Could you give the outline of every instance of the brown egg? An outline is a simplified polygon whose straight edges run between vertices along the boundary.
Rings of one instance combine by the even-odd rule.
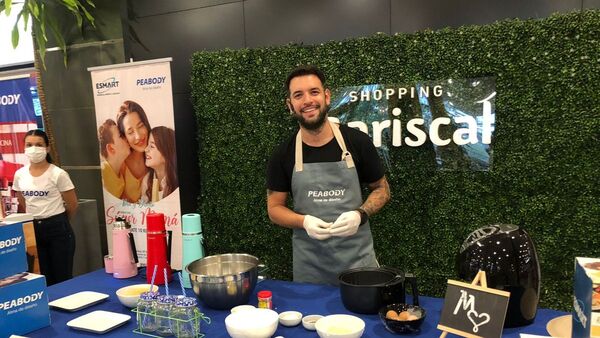
[[[388,319],[397,320],[398,316],[398,314],[393,310],[389,310],[388,312],[387,310],[386,317]]]
[[[411,314],[411,315],[408,316],[407,320],[412,321],[412,320],[416,320],[419,318],[416,316]]]
[[[408,311],[403,311],[398,314],[398,320],[403,321],[409,320],[408,319],[409,315]]]

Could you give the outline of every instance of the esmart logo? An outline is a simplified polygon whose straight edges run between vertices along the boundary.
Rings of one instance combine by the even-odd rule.
[[[95,84],[95,87],[97,91],[97,94],[102,95],[100,94],[105,94],[110,91],[114,89],[119,87],[119,81],[115,78],[117,77],[112,77],[104,80]]]

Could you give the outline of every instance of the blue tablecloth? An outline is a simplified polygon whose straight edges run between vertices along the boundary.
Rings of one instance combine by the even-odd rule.
[[[81,291],[94,291],[108,294],[110,298],[106,301],[75,312],[65,312],[51,309],[51,326],[26,334],[29,337],[52,337],[83,336],[98,337],[97,334],[71,329],[65,325],[70,320],[96,310],[112,311],[132,315],[132,319],[127,324],[108,332],[102,336],[119,337],[143,336],[131,333],[136,327],[135,314],[119,302],[115,292],[121,287],[134,284],[146,283],[145,276],[141,275],[127,279],[116,279],[102,270],[98,270],[47,288],[50,301]],[[275,311],[280,312],[291,310],[300,311],[303,315],[314,314],[328,315],[341,313],[354,314],[345,309],[340,298],[339,288],[328,286],[273,280],[265,280],[257,285],[248,303],[257,306],[256,292],[263,290],[273,291],[273,306]],[[444,299],[427,297],[420,297],[420,305],[426,309],[427,315],[418,337],[439,337],[440,331],[436,329]],[[520,333],[547,335],[546,324],[550,319],[566,314],[555,310],[539,309],[534,324],[519,328],[505,329],[503,337],[519,337]],[[201,330],[207,337],[229,337],[226,331],[224,320],[230,311],[216,311],[201,305],[200,310],[212,320],[211,324],[202,323]],[[366,327],[363,337],[399,337],[387,331],[377,315],[355,315],[365,320]],[[301,325],[290,328],[280,325],[274,336],[293,337],[319,337],[315,331],[307,331]],[[172,294],[181,294],[177,280],[168,286]],[[191,290],[187,288],[187,293],[193,295]],[[160,292],[165,292],[162,286]]]

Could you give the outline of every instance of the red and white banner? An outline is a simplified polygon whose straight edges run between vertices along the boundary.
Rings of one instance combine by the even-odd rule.
[[[17,200],[16,195],[11,189],[15,171],[29,163],[28,159],[24,154],[24,139],[27,131],[38,128],[38,120],[41,121],[41,115],[38,119],[36,114],[33,93],[37,93],[34,74],[24,72],[23,74],[2,78],[0,75],[0,183],[1,203],[6,213],[13,213],[17,211]]]
[[[157,60],[90,68],[94,95],[104,195],[104,203],[109,251],[112,255],[111,225],[119,216],[131,223],[140,262],[145,266],[146,258],[146,216],[154,211],[165,214],[167,230],[172,231],[171,266],[175,269],[181,269],[181,215],[175,139],[174,119],[170,65],[170,59]]]

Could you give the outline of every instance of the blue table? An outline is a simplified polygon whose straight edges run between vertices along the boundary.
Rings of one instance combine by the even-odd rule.
[[[101,336],[120,337],[145,337],[131,333],[136,327],[135,314],[119,303],[115,291],[121,287],[134,284],[146,283],[145,276],[141,275],[127,279],[116,279],[102,270],[98,270],[47,288],[50,301],[81,291],[94,291],[109,294],[110,298],[106,301],[75,312],[64,312],[51,309],[51,326],[26,334],[29,337],[55,337],[78,336],[100,337],[96,334],[71,329],[65,325],[69,320],[96,310],[103,310],[133,315],[128,323]],[[340,298],[339,288],[328,286],[273,280],[265,280],[257,285],[248,303],[257,306],[256,292],[263,290],[273,291],[273,306],[275,311],[280,312],[291,310],[300,311],[303,315],[312,314],[328,315],[341,313],[353,314],[344,308]],[[420,303],[428,312],[419,337],[439,337],[440,331],[436,329],[444,299],[427,297],[420,297]],[[567,313],[551,310],[539,309],[534,324],[519,328],[505,329],[503,337],[519,337],[520,333],[548,335],[545,328],[548,321]],[[211,324],[202,323],[201,330],[207,337],[229,337],[226,331],[224,321],[229,312],[214,310],[201,305],[201,311],[212,320]],[[365,321],[366,327],[363,337],[400,337],[387,331],[377,315],[357,315]],[[280,325],[274,336],[293,337],[319,337],[315,331],[307,331],[301,325],[290,328]],[[170,293],[181,294],[179,285],[176,280],[169,285]],[[187,289],[188,293],[193,295],[191,290]]]

